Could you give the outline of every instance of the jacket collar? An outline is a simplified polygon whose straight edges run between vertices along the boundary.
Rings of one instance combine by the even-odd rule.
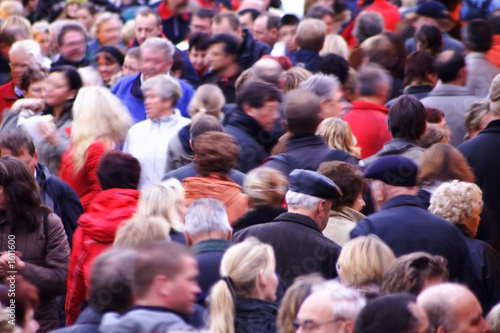
[[[352,102],[352,109],[366,109],[372,111],[379,111],[384,113],[388,113],[389,109],[383,105],[380,105],[372,102],[357,100],[353,101]]]
[[[420,208],[424,209],[421,202],[420,198],[415,195],[400,195],[391,199],[384,203],[381,209],[381,210],[402,206],[416,206]]]
[[[429,94],[428,96],[469,96],[473,94],[471,92],[468,87],[456,85],[450,84],[443,84],[441,80],[440,80],[434,88]]]
[[[144,98],[141,88],[142,83],[142,79],[141,78],[142,74],[140,73],[138,73],[132,84],[131,90],[131,94],[136,98],[140,100],[143,100]]]
[[[484,133],[500,133],[500,119],[496,119],[489,122],[488,125],[477,135],[480,135]],[[474,140],[473,138],[472,140]]]
[[[289,150],[295,148],[312,147],[321,146],[326,147],[326,145],[323,137],[313,134],[303,134],[299,135],[294,135],[289,139],[288,146]]]
[[[276,217],[273,221],[274,222],[291,222],[300,224],[313,229],[316,230],[321,233],[321,231],[319,228],[318,224],[314,220],[307,216],[301,214],[286,212]]]
[[[192,250],[196,253],[198,253],[210,251],[224,251],[228,249],[232,244],[231,242],[225,239],[209,239],[200,242],[192,246]]]

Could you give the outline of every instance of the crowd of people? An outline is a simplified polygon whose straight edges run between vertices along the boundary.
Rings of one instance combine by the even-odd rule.
[[[39,0],[33,1],[1,0],[0,15],[0,332],[116,333],[177,332],[247,333],[336,332],[353,333],[500,332],[500,187],[498,146],[500,139],[500,0],[404,0]]]

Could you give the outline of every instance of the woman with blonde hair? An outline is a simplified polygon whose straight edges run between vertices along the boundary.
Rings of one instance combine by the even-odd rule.
[[[349,49],[347,44],[343,37],[337,34],[330,34],[325,37],[325,41],[322,49],[319,54],[322,56],[332,53],[337,54],[347,60],[349,55]]]
[[[323,120],[318,127],[316,134],[323,136],[329,148],[334,149],[339,149],[347,152],[351,154],[357,158],[360,158],[360,147],[357,146],[357,140],[347,122],[346,122],[340,118],[335,117],[331,117]]]
[[[378,296],[384,273],[390,264],[395,260],[395,256],[393,252],[381,239],[374,235],[356,237],[347,243],[342,249],[337,262],[337,269],[342,284],[348,287],[352,287],[359,290],[360,293],[368,299]]]
[[[285,74],[285,84],[283,88],[283,93],[286,93],[291,90],[296,89],[299,87],[300,83],[304,82],[305,81],[313,75],[311,72],[304,68],[299,66],[295,66],[286,71]]]
[[[104,153],[119,147],[132,123],[132,119],[128,110],[120,100],[105,88],[95,86],[93,87],[85,87],[80,90],[73,106],[73,123],[71,127],[71,147],[63,154],[59,177],[70,185],[80,197],[83,206],[86,210],[95,195],[102,191],[97,178],[96,171],[100,160]]]
[[[161,182],[148,185],[142,192],[140,196],[136,216],[153,217],[160,217],[164,219],[166,224],[170,225],[170,236],[173,241],[183,244],[187,244],[183,232],[183,224],[185,212],[186,212],[184,194],[185,196],[184,188],[177,179],[171,178]]]
[[[276,292],[278,285],[278,279],[275,272],[275,258],[273,249],[270,245],[262,243],[256,239],[251,237],[242,242],[232,246],[227,250],[222,259],[220,269],[221,280],[212,287],[209,300],[210,318],[210,330],[214,333],[254,332],[265,333],[276,332],[276,318],[278,307],[276,303]]]
[[[134,248],[136,249],[156,241],[170,241],[170,226],[166,224],[163,218],[151,216],[149,217],[139,216],[135,216],[120,226],[117,230],[114,242],[112,247],[119,247]]]

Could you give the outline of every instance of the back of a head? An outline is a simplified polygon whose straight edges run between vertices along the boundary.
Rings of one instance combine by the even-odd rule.
[[[224,132],[224,127],[219,119],[211,115],[200,115],[193,121],[190,127],[189,134],[190,132],[190,138],[194,146],[199,135],[203,134],[210,131]]]
[[[435,56],[428,52],[424,51],[416,51],[407,56],[405,65],[404,78],[403,83],[405,87],[413,84],[420,84],[429,82],[428,74],[435,74],[435,70],[433,64],[435,60]]]
[[[394,102],[390,107],[387,119],[389,130],[393,138],[401,138],[416,142],[424,134],[426,126],[426,111],[422,103],[415,97],[411,95],[403,95]]]
[[[332,209],[339,209],[346,206],[349,207],[353,205],[360,194],[364,193],[368,187],[368,181],[363,176],[362,172],[355,166],[349,163],[341,161],[328,161],[320,164],[318,171],[320,173],[331,179],[342,190],[343,196],[332,207]]]
[[[302,90],[309,91],[313,93],[321,100],[327,100],[331,99],[333,92],[341,88],[339,81],[335,76],[323,74],[315,74],[309,78],[305,81],[300,84],[299,87]]]
[[[21,127],[19,127],[14,129],[10,129],[2,132],[0,136],[0,149],[6,149],[10,150],[13,156],[18,156],[22,154],[22,149],[26,149],[28,153],[32,156],[35,154],[35,146],[31,137],[28,132]]]
[[[280,80],[283,75],[283,69],[279,62],[275,60],[270,58],[265,58],[267,59],[262,59],[258,61],[251,67],[250,76],[257,79],[276,85],[278,85]]]
[[[432,54],[437,54],[441,52],[443,41],[442,37],[441,32],[436,26],[432,25],[423,25],[415,34],[415,39],[420,45],[423,50],[431,53]]]
[[[250,171],[247,175],[244,182],[243,189],[244,193],[249,196],[249,201],[252,207],[280,206],[283,202],[283,199],[287,190],[288,184],[288,179],[283,173],[275,169],[267,167],[259,167]]]
[[[157,241],[171,241],[170,234],[171,229],[169,223],[164,218],[155,216],[145,216],[137,215],[123,224],[117,229],[117,230],[113,246],[116,247],[138,249]]]
[[[357,79],[357,90],[360,96],[366,96],[370,97],[375,96],[380,96],[384,93],[384,97],[388,98],[387,88],[390,91],[392,84],[392,80],[390,76],[384,71],[382,67],[376,64],[369,63],[360,68],[358,72]]]
[[[493,41],[493,29],[491,24],[487,20],[481,19],[474,19],[467,22],[465,26],[462,29],[462,40],[465,46],[469,51],[478,52],[487,52],[491,48]]]
[[[302,134],[314,134],[320,122],[319,114],[320,112],[320,100],[317,95],[310,91],[300,89],[296,89],[287,93],[284,104],[284,117],[287,123],[288,129],[291,132],[295,135]]]
[[[384,31],[384,18],[380,14],[376,12],[366,11],[362,11],[358,16],[355,22],[353,32],[353,36],[356,37],[358,44],[363,43],[366,39],[379,34]]]
[[[332,9],[325,5],[317,3],[311,6],[310,6],[305,15],[304,18],[312,18],[322,20],[325,15],[331,16],[333,18],[335,14]]]
[[[221,132],[207,132],[198,136],[196,141],[195,150],[196,155],[195,164],[198,171],[201,176],[207,176],[213,173],[218,173],[224,175],[228,175],[230,171],[235,165],[240,152],[238,144],[232,135]]]
[[[370,62],[377,64],[381,66],[386,69],[390,69],[397,65],[399,59],[396,46],[389,37],[383,34],[378,34],[380,35],[373,36],[367,39],[361,44],[361,48],[369,59]]]
[[[217,118],[222,118],[222,109],[226,103],[225,98],[221,90],[218,86],[211,84],[204,84],[199,86],[191,100],[188,107],[189,112],[190,116],[196,118],[200,116],[205,115],[213,116]]]
[[[497,304],[491,309],[486,318],[486,320],[489,325],[491,329],[491,333],[499,333],[500,331],[500,304]]]
[[[296,38],[297,46],[301,49],[311,50],[319,52],[323,46],[326,34],[326,30],[324,22],[318,19],[312,18],[308,18],[301,21],[298,26],[296,34]]]
[[[442,83],[447,83],[455,80],[458,78],[459,72],[466,65],[464,57],[456,50],[448,50],[444,51],[438,55],[434,62],[434,69]]]
[[[249,105],[250,107],[259,108],[263,106],[267,102],[276,101],[281,102],[282,98],[282,93],[275,85],[256,79],[247,80],[241,87],[237,94],[237,104],[239,109],[243,111],[245,105]]]
[[[322,56],[318,67],[318,71],[323,74],[328,75],[333,75],[338,78],[341,84],[344,84],[347,79],[349,71],[349,65],[346,59],[337,54],[331,53]]]
[[[104,154],[99,163],[97,174],[99,182],[103,190],[114,188],[137,189],[140,180],[141,168],[139,161],[131,155],[117,150],[113,150]]]
[[[224,205],[218,200],[211,198],[203,198],[192,202],[187,211],[185,218],[184,230],[191,238],[209,235],[212,233],[222,233],[229,235],[231,228]]]

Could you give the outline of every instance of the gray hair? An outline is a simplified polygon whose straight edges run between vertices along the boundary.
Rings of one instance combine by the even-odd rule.
[[[37,35],[41,33],[50,33],[50,26],[47,22],[43,21],[39,21],[39,22],[34,23],[31,28],[31,34],[32,38],[36,38]]]
[[[193,202],[189,207],[186,213],[184,231],[190,236],[194,237],[216,231],[229,233],[231,229],[226,211],[224,205],[218,200],[210,198],[203,198]]]
[[[384,28],[384,19],[379,13],[373,12],[368,12],[363,11],[359,15],[355,23],[353,30],[353,35],[357,40],[359,45],[368,38],[374,36],[383,32]]]
[[[312,288],[313,293],[320,293],[329,297],[332,307],[334,316],[337,316],[354,321],[366,304],[366,299],[356,290],[345,286],[335,281],[331,280]]]
[[[166,57],[169,61],[173,59],[173,56],[175,52],[175,48],[173,44],[167,39],[165,38],[156,37],[152,37],[147,39],[146,40],[140,47],[141,53],[147,48],[159,52],[164,52],[164,53]]]
[[[100,28],[101,28],[102,24],[113,19],[116,19],[119,23],[120,21],[120,29],[123,25],[123,24],[118,14],[109,12],[101,12],[103,13],[99,13],[95,21],[93,26],[92,31],[94,34],[98,32],[99,32]]]
[[[31,60],[34,65],[36,64],[40,65],[42,61],[41,49],[38,43],[30,39],[25,40],[21,40],[16,42],[12,44],[12,46],[9,51],[9,58],[11,58],[14,53],[22,52],[30,56]]]
[[[289,208],[296,209],[301,209],[299,208],[308,209],[314,209],[322,199],[317,197],[302,193],[296,192],[289,190],[286,194],[286,201]]]
[[[340,87],[340,83],[337,77],[333,75],[315,74],[299,85],[299,89],[310,91],[315,94],[322,100],[330,99],[334,90],[338,90]]]
[[[384,70],[381,66],[373,63],[369,63],[361,68],[358,73],[357,78],[358,79],[357,84],[358,91],[361,96],[380,96],[381,92],[380,86],[387,85],[388,88],[392,87],[392,79]]]
[[[144,94],[147,90],[154,89],[158,93],[163,100],[172,98],[174,108],[182,95],[182,89],[180,85],[176,79],[167,74],[159,74],[161,75],[156,75],[148,79],[142,84],[141,89]]]

